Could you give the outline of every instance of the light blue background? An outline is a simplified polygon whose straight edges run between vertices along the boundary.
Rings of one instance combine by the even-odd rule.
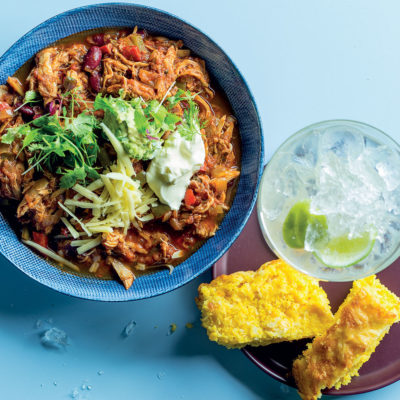
[[[120,304],[106,304],[80,300],[59,294],[30,280],[1,257],[2,278],[0,285],[0,399],[14,400],[41,400],[68,399],[75,388],[81,399],[95,400],[112,399],[231,399],[297,399],[295,391],[278,383],[259,370],[238,351],[229,351],[209,341],[199,323],[199,314],[194,303],[197,285],[212,278],[209,272],[175,292],[149,300]],[[266,140],[266,154],[267,160],[284,139],[297,130],[316,121],[334,118],[356,119],[377,126],[400,141],[400,5],[399,1],[336,0],[216,1],[206,0],[198,1],[170,0],[142,2],[171,12],[189,21],[211,36],[231,57],[247,79],[261,113]],[[72,1],[67,2],[20,0],[4,4],[0,29],[0,54],[23,34],[44,20],[67,9],[96,2]],[[72,340],[66,351],[47,350],[40,345],[36,322],[51,318],[54,325],[66,331]],[[395,399],[400,397],[400,382],[369,394],[348,397],[355,400]],[[120,335],[125,325],[132,319],[138,323],[135,332],[124,340]],[[170,323],[177,323],[178,329],[174,334],[167,336]],[[194,329],[184,328],[186,322],[194,322]],[[81,390],[82,384],[92,386],[91,390]]]

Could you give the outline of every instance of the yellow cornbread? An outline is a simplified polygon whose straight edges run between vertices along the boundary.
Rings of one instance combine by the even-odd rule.
[[[369,358],[392,324],[400,320],[400,300],[373,276],[371,276],[354,282],[351,291],[335,315],[334,323],[323,335],[316,337],[299,358],[294,362],[293,371],[300,395],[303,400],[314,400],[320,398],[322,389],[334,387],[338,389],[342,385],[350,383],[352,377],[358,375],[358,370]]]
[[[196,302],[202,313],[202,324],[207,330],[209,339],[229,348],[240,348],[248,345],[257,346],[312,337],[323,332],[333,321],[328,298],[316,279],[305,275],[294,269],[281,260],[276,260],[263,265],[256,271],[237,272],[230,275],[223,275],[218,277],[209,284],[201,284],[198,289],[199,294]]]

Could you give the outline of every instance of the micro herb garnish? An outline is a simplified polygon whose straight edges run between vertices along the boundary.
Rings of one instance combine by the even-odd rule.
[[[24,101],[24,103],[29,103],[38,102],[42,100],[42,98],[39,93],[33,90],[29,90],[25,92]]]
[[[62,175],[60,182],[60,188],[69,188],[78,182],[85,183],[87,178],[95,179],[100,176],[94,167],[99,149],[96,135],[94,131],[97,127],[97,120],[92,114],[81,113],[74,118],[65,116],[67,112],[63,112],[63,116],[55,115],[45,115],[25,124],[13,128],[9,128],[6,134],[1,137],[1,143],[11,144],[16,139],[22,138],[22,150],[27,149],[33,156],[27,160],[30,166],[24,174],[32,169],[41,170],[45,167],[50,171]]]
[[[179,90],[174,95],[167,98],[168,104],[170,109],[174,108],[177,104],[182,102],[183,114],[182,122],[177,128],[177,130],[181,136],[187,140],[191,141],[195,134],[200,134],[200,130],[203,126],[200,124],[199,115],[199,108],[197,104],[194,100],[198,93],[193,94],[189,91],[185,91],[181,89],[177,89]]]
[[[25,94],[24,99],[22,104],[14,110],[15,112],[17,111],[25,105],[27,104],[31,104],[36,103],[42,101],[42,98],[38,92],[31,90],[29,90],[25,92]]]

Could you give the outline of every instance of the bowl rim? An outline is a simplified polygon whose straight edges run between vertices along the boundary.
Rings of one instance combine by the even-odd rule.
[[[27,32],[11,45],[0,57],[0,66],[18,47],[27,38],[50,23],[53,23],[62,18],[81,13],[83,11],[95,10],[104,7],[128,7],[134,9],[139,9],[151,12],[156,12],[175,19],[198,32],[202,35],[219,50],[229,63],[241,81],[250,99],[256,115],[259,131],[260,148],[258,154],[257,178],[249,208],[241,216],[242,221],[235,232],[217,255],[213,255],[208,263],[189,276],[186,276],[175,283],[163,288],[154,288],[151,292],[147,291],[139,297],[134,296],[134,290],[131,297],[123,297],[110,295],[102,296],[94,295],[90,296],[72,291],[67,287],[59,285],[52,285],[52,282],[41,280],[25,269],[16,264],[9,256],[2,251],[0,253],[12,264],[31,278],[44,285],[61,293],[75,297],[90,300],[108,302],[115,302],[139,300],[158,296],[172,291],[187,284],[211,267],[220,258],[227,252],[245,226],[256,203],[260,183],[264,165],[265,146],[261,116],[253,94],[248,84],[243,75],[231,58],[211,37],[192,24],[170,12],[157,8],[134,3],[120,2],[108,2],[106,3],[99,3],[78,7],[61,12],[45,20]],[[52,268],[55,268],[48,261],[32,252],[32,254],[39,258]],[[57,268],[59,274],[64,273],[64,271]],[[24,246],[22,242],[17,239],[20,244]],[[84,32],[85,29],[77,32]],[[87,277],[80,276],[82,279]]]
[[[275,151],[266,166],[262,175],[259,188],[260,192],[257,201],[257,217],[261,232],[267,244],[278,258],[282,258],[296,269],[305,274],[321,280],[328,280],[332,282],[347,282],[355,280],[348,278],[339,278],[337,279],[329,278],[310,271],[294,263],[281,251],[277,247],[274,240],[270,239],[269,231],[263,222],[262,214],[261,193],[264,182],[268,180],[268,174],[270,163],[273,159],[277,157],[288,144],[312,133],[312,130],[327,126],[330,124],[341,124],[345,126],[353,127],[361,129],[365,127],[375,131],[380,137],[377,139],[382,139],[382,143],[400,154],[400,144],[392,137],[382,130],[370,124],[356,120],[344,119],[331,119],[319,121],[308,125],[298,130],[287,138]],[[389,256],[372,272],[376,274],[382,271],[391,265],[400,255],[400,241],[397,246]],[[356,278],[361,279],[371,274],[371,272],[367,272]],[[369,136],[367,133],[365,136]]]

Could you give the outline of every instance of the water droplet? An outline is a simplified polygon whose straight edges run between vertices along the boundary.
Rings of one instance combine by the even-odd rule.
[[[166,373],[164,372],[158,372],[157,377],[160,381],[161,380],[165,378],[166,377]]]
[[[137,324],[136,323],[134,320],[131,320],[125,327],[121,333],[121,335],[123,338],[127,338],[129,336],[133,333],[135,329]]]
[[[280,384],[280,391],[286,394],[290,393],[288,392],[290,391],[288,386],[284,384]]]
[[[168,332],[167,331],[167,336],[169,336],[173,334],[176,330],[177,329],[177,325],[175,323],[171,323],[173,324],[170,324]]]

